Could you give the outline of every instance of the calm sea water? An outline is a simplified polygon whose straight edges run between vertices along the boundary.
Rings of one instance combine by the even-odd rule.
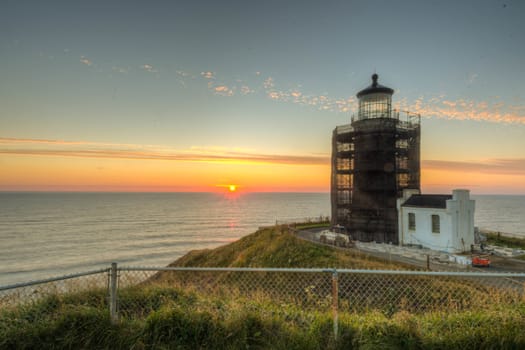
[[[475,223],[478,227],[510,234],[521,237],[525,237],[525,196],[491,195],[473,195],[472,198],[476,200]]]
[[[216,247],[228,243],[253,232],[259,227],[275,224],[276,220],[328,216],[330,207],[328,194],[297,193],[258,193],[238,195],[224,195],[208,193],[0,193],[0,285],[99,268],[106,267],[112,262],[128,265],[143,266],[165,266],[191,250]]]
[[[256,193],[233,196],[205,193],[0,193],[0,285],[82,271],[107,266],[114,261],[125,265],[164,266],[193,249],[211,248],[228,243],[253,232],[260,226],[272,225],[278,220],[298,219],[311,217],[328,216],[330,212],[329,194],[315,193]],[[525,196],[473,196],[476,201],[476,225],[480,227],[525,236]]]

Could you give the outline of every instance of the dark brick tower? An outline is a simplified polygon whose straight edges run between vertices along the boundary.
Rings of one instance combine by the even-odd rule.
[[[378,74],[373,74],[372,84],[358,93],[359,107],[357,117],[353,116],[351,124],[337,127],[333,133],[332,146],[332,178],[331,185],[332,225],[344,225],[354,238],[363,241],[391,242],[397,244],[398,239],[396,199],[402,195],[403,188],[420,189],[420,116],[392,109],[392,96],[395,90],[378,84]]]

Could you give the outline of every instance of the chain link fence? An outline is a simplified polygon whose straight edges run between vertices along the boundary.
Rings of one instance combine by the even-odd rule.
[[[497,303],[516,303],[524,301],[525,274],[444,272],[311,269],[217,268],[150,268],[127,267],[119,269],[119,313],[126,315],[132,310],[140,309],[145,300],[134,300],[129,292],[139,287],[166,287],[191,290],[207,295],[255,297],[265,296],[277,303],[290,302],[308,309],[325,310],[337,305],[339,311],[352,312],[379,311],[389,315],[403,310],[414,313],[449,309],[458,310],[480,308]],[[121,297],[124,292],[126,298]]]
[[[41,303],[48,306],[41,312],[52,312],[54,303],[45,300],[63,301],[69,299],[110,310],[111,320],[144,318],[153,311],[179,303],[183,294],[185,298],[200,297],[215,303],[221,300],[261,300],[278,306],[293,305],[307,312],[333,312],[334,331],[337,336],[337,322],[339,313],[357,313],[373,311],[390,316],[400,312],[420,313],[436,311],[455,311],[481,309],[498,304],[513,305],[525,302],[525,274],[406,271],[366,270],[243,268],[172,268],[120,267],[113,263],[112,268],[29,283],[0,287],[0,311],[29,304]]]
[[[70,302],[77,303],[82,300],[82,302],[90,305],[107,309],[108,301],[108,287],[110,280],[109,269],[102,269],[67,275],[35,281],[4,286],[0,286],[0,312],[6,312],[27,309],[38,304],[38,313],[31,316],[33,317],[43,316],[53,313],[61,304]]]

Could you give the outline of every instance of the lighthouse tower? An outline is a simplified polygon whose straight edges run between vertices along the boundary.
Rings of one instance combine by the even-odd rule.
[[[332,145],[332,173],[331,188],[332,224],[345,226],[354,239],[398,244],[398,232],[396,199],[402,196],[403,189],[420,189],[420,116],[407,112],[402,112],[392,109],[392,97],[394,90],[378,83],[378,74],[373,74],[371,85],[356,94],[359,102],[357,116],[353,116],[351,124],[337,127],[333,132]]]

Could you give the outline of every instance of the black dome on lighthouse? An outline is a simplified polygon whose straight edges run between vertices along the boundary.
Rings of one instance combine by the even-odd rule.
[[[357,93],[357,98],[361,98],[363,96],[371,94],[380,93],[385,93],[391,95],[394,93],[394,90],[388,87],[378,84],[378,75],[374,73],[372,76],[372,84],[368,87],[362,90]]]

